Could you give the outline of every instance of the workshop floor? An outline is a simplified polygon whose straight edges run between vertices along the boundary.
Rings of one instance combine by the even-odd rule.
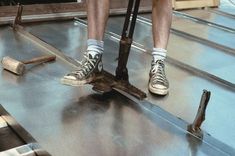
[[[215,9],[183,11],[188,15],[208,21],[223,26],[217,27],[196,21],[177,14],[174,14],[172,28],[204,40],[199,42],[187,38],[172,31],[169,43],[166,70],[170,83],[170,94],[164,97],[154,96],[148,92],[147,87],[151,58],[149,51],[152,46],[151,26],[149,22],[150,14],[142,14],[137,22],[134,39],[138,46],[131,49],[128,65],[130,82],[147,93],[147,102],[133,101],[116,91],[103,95],[94,92],[90,86],[77,87],[69,87],[60,84],[60,78],[74,68],[59,58],[54,62],[36,66],[28,66],[27,71],[24,76],[20,77],[3,70],[0,76],[0,103],[39,143],[44,149],[53,155],[59,156],[96,155],[104,156],[117,155],[146,155],[150,156],[161,155],[227,155],[207,144],[201,144],[188,139],[185,132],[174,123],[169,122],[165,119],[160,117],[157,110],[163,110],[188,123],[192,123],[197,111],[203,89],[210,90],[212,94],[206,114],[206,119],[201,128],[213,137],[234,149],[235,145],[234,123],[235,115],[235,76],[233,72],[235,67],[235,24],[235,8],[230,5]],[[62,51],[68,56],[80,60],[86,44],[86,25],[76,20],[55,22],[47,22],[24,25],[26,30]],[[20,60],[27,59],[45,54],[44,50],[22,36],[14,32],[10,26],[1,26],[0,31],[0,58],[7,55]],[[105,52],[103,58],[104,68],[113,74],[117,65],[116,59],[118,55],[118,42],[112,34],[120,35],[124,18],[119,16],[109,18],[105,40]],[[217,48],[204,43],[207,40],[223,48]],[[221,14],[228,9],[232,9],[226,14]],[[225,27],[229,29],[221,29]]]

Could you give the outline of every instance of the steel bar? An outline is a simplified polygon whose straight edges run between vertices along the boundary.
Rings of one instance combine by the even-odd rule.
[[[128,81],[128,76],[127,63],[129,56],[131,45],[132,43],[135,25],[138,12],[140,0],[130,0],[127,9],[127,15],[126,13],[123,29],[121,39],[119,43],[119,50],[118,65],[116,71],[116,78],[120,80],[124,80]],[[133,9],[133,17],[134,18],[130,19],[131,17],[132,11]]]

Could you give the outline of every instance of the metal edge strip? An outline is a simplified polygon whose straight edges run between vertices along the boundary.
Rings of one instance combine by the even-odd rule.
[[[28,144],[31,149],[38,155],[43,156],[50,156],[50,154],[44,150],[42,148],[32,136],[16,121],[4,108],[0,103],[0,115],[7,124],[12,130],[19,138],[20,139],[26,144]]]

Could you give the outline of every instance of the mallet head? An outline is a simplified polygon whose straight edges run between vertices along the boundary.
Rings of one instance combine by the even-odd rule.
[[[5,57],[3,57],[2,62],[1,60],[2,66],[3,68],[18,75],[22,75],[24,73],[25,69],[25,65],[21,62],[7,56]]]

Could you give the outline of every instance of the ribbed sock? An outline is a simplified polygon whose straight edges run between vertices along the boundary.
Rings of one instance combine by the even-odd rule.
[[[153,48],[152,54],[153,58],[153,61],[156,62],[158,60],[165,60],[166,56],[167,50],[162,48]]]
[[[93,39],[88,39],[87,42],[87,53],[93,56],[91,57],[93,57],[97,54],[103,54],[104,50],[104,42],[102,41],[97,40]]]

